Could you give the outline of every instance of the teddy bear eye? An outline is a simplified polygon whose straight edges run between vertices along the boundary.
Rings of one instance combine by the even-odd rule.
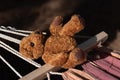
[[[32,42],[30,42],[30,46],[33,47],[34,47],[34,43]]]

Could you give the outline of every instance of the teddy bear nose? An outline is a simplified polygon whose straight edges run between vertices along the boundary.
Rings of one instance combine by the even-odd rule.
[[[30,46],[33,47],[34,47],[34,43],[32,42],[30,42]]]

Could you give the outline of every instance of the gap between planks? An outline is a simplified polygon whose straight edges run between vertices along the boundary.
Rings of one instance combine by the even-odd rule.
[[[20,79],[18,80],[44,80],[42,79],[46,78],[46,73],[50,71],[55,71],[60,70],[60,68],[47,64],[46,64],[41,67],[35,70],[24,76]],[[99,42],[103,43],[108,37],[108,34],[103,31],[101,32],[88,40],[83,43],[77,46],[86,52],[88,52],[94,48],[95,47],[96,47]]]

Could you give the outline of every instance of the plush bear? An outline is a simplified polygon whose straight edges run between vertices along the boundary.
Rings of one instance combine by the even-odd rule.
[[[43,45],[44,41],[44,36],[41,32],[37,31],[34,32],[29,35],[30,36],[25,37],[21,40],[19,50],[21,54],[25,57],[32,59],[37,59],[42,56],[44,49],[44,43]]]
[[[73,38],[74,34],[78,33],[80,31],[84,28],[84,25],[82,23],[82,19],[77,15],[73,15],[71,18],[70,22],[69,20],[63,27],[62,20],[63,22],[63,18],[60,16],[55,17],[55,18],[51,24],[49,29],[51,34],[46,40],[45,42],[44,38],[45,36],[39,32],[35,32],[24,38],[22,40],[20,44],[20,53],[24,56],[32,59],[36,59],[42,56],[43,61],[48,64],[52,64],[51,65],[65,68],[69,68],[74,67],[79,64],[83,63],[86,59],[86,55],[85,54],[81,49],[77,47],[77,43],[75,39]]]
[[[69,68],[74,67],[79,64],[83,63],[86,59],[86,56],[84,52],[79,48],[77,46],[76,40],[73,38],[74,34],[78,33],[80,31],[84,28],[84,25],[82,23],[81,17],[80,19],[78,15],[73,15],[71,18],[70,22],[69,20],[63,27],[62,20],[63,20],[61,16],[59,16],[55,17],[55,18],[50,26],[50,29],[51,35],[46,41],[44,49],[44,54],[42,55],[42,59],[43,59],[45,63],[50,64],[54,66],[57,66],[65,68]]]

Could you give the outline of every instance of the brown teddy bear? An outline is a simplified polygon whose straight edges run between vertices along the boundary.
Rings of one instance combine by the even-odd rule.
[[[34,32],[29,35],[30,36],[25,37],[21,40],[19,50],[21,54],[25,57],[32,59],[37,59],[42,56],[44,49],[44,43],[43,45],[44,41],[44,36],[41,32],[37,31]]]
[[[73,38],[74,34],[78,33],[80,31],[84,28],[81,18],[80,19],[78,15],[74,15],[70,18],[72,19],[69,21],[63,26],[62,22],[63,18],[60,16],[55,17],[55,19],[53,21],[50,26],[50,30],[51,36],[46,40],[45,44],[43,43],[44,37],[43,39],[44,35],[43,34],[34,32],[35,33],[30,34],[30,36],[23,38],[20,44],[20,53],[24,55],[24,56],[32,59],[36,59],[42,56],[42,60],[43,59],[45,63],[60,67],[67,68],[75,67],[77,65],[82,63],[86,60],[86,56],[84,52],[79,48],[77,48],[77,44],[75,39]]]
[[[45,44],[44,50],[44,54],[42,56],[42,60],[43,58],[44,62],[55,66],[59,66],[65,68],[69,68],[74,67],[79,64],[85,61],[86,60],[86,56],[84,52],[79,48],[77,48],[77,44],[75,39],[73,38],[74,34],[79,32],[80,31],[84,28],[83,24],[80,22],[82,22],[78,15],[73,15],[70,21],[68,21],[62,28],[62,20],[63,20],[61,16],[58,16],[55,18],[50,26],[50,29],[51,35],[47,40]]]

